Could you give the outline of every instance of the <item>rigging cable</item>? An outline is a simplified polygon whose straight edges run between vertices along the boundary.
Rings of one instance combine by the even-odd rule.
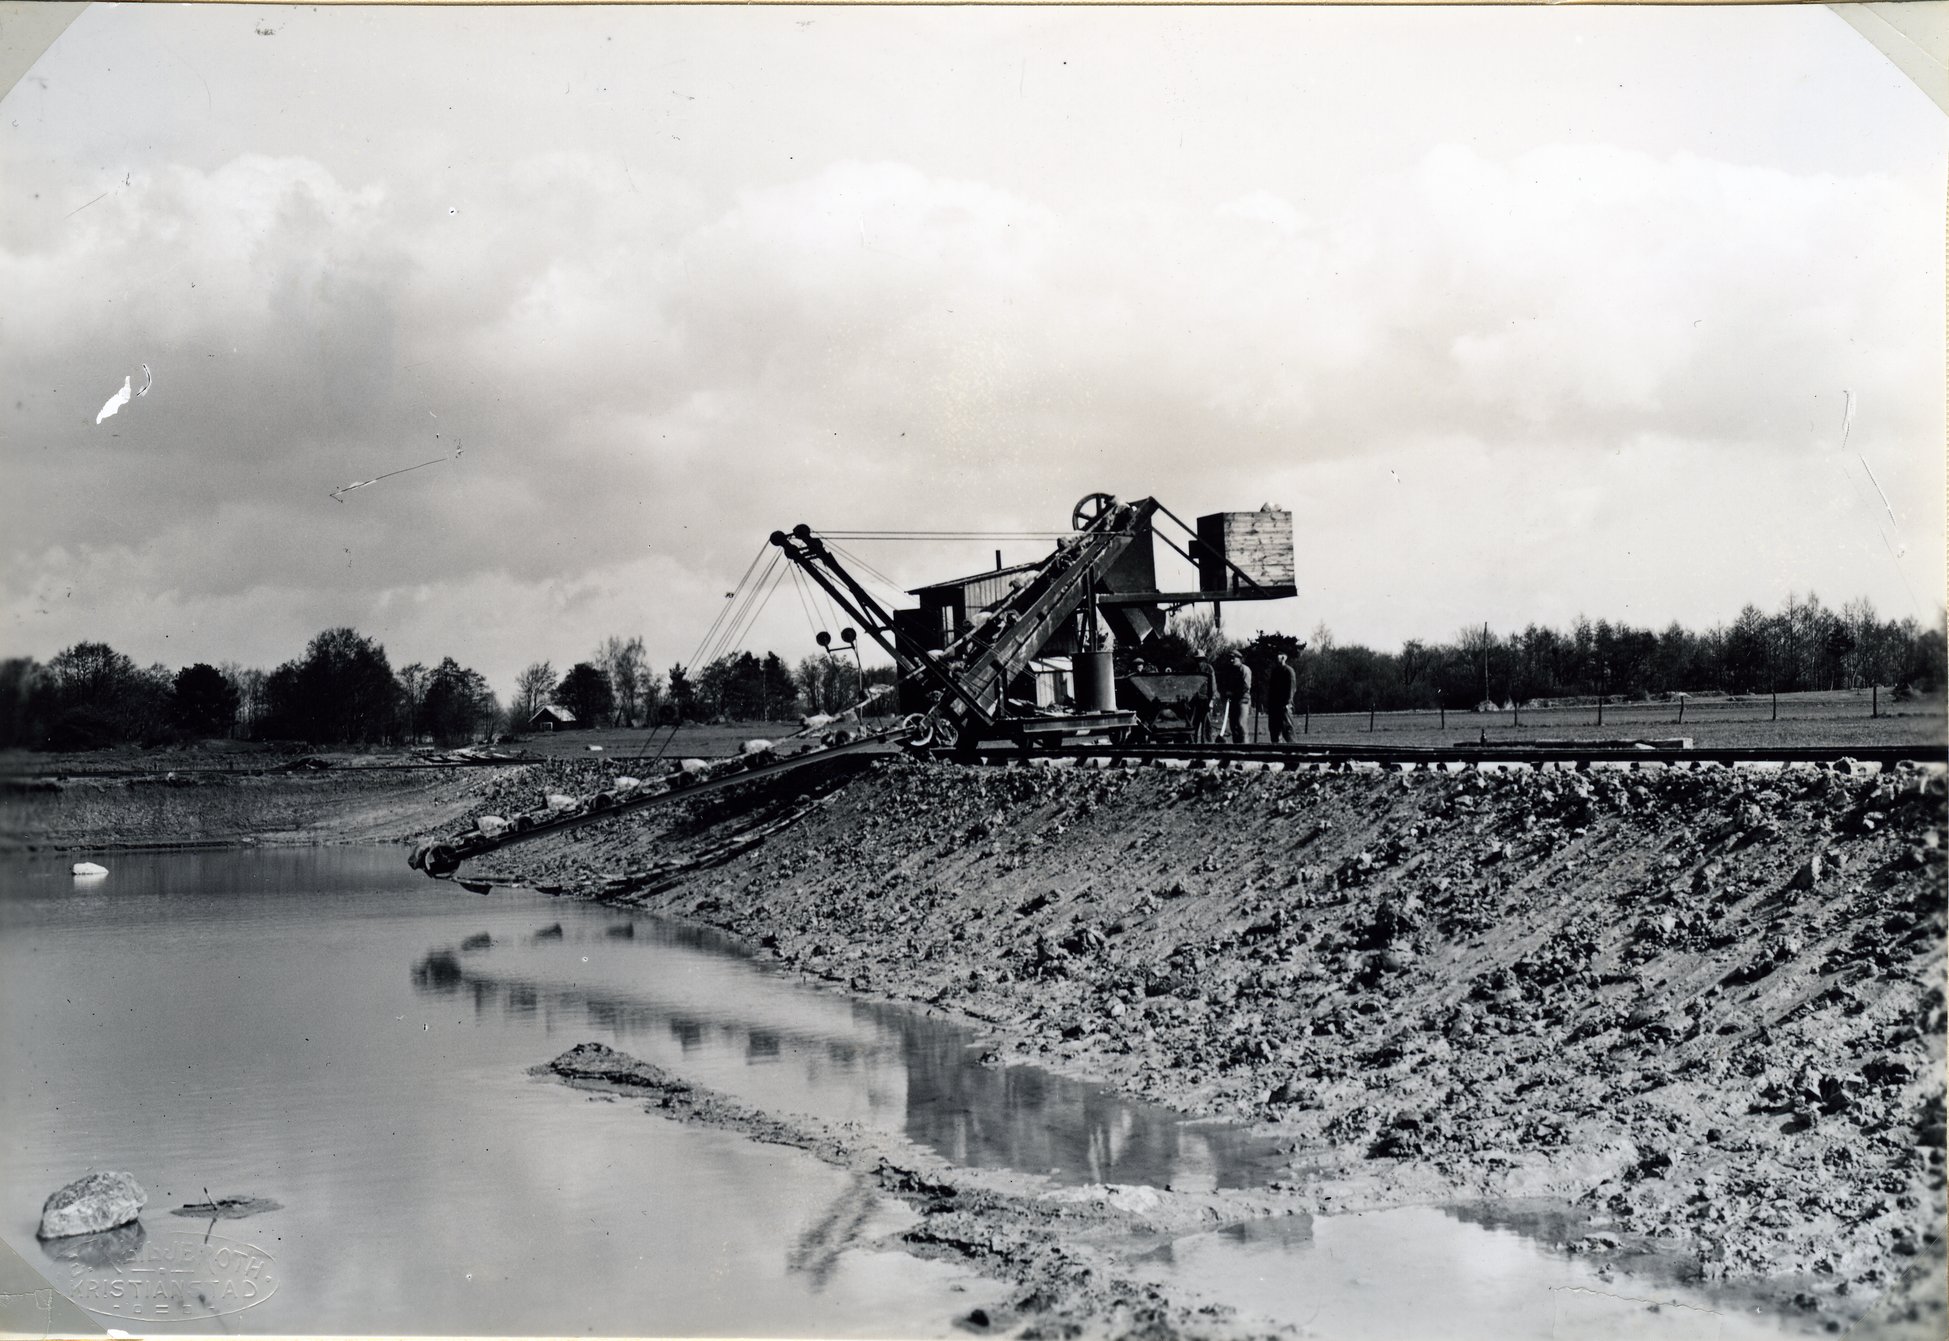
[[[692,656],[690,667],[694,669],[705,648],[718,631],[727,613],[759,564],[769,546],[769,541],[761,544],[734,589],[726,594],[725,603],[720,606],[716,616],[705,632]],[[677,704],[677,719],[672,723],[670,736],[657,751],[651,762],[660,761],[681,726],[681,704]],[[654,736],[653,732],[631,761],[640,761],[649,756],[649,745]]]
[[[792,564],[790,571],[795,591],[808,625],[808,629],[815,644],[818,630],[805,589],[807,580],[796,564]]]

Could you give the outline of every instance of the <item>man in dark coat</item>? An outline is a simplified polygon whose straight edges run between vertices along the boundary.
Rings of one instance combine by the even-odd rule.
[[[1228,734],[1233,743],[1245,743],[1245,720],[1250,708],[1251,673],[1240,652],[1233,650],[1216,667],[1217,689],[1222,709],[1220,736]]]
[[[1189,704],[1189,724],[1193,738],[1198,743],[1209,743],[1213,737],[1213,715],[1218,702],[1216,669],[1208,659],[1200,658],[1195,672],[1205,679],[1205,687]]]
[[[1291,720],[1291,710],[1297,691],[1297,675],[1286,654],[1280,653],[1269,673],[1266,698],[1270,738],[1274,743],[1282,742],[1291,743],[1294,739]]]

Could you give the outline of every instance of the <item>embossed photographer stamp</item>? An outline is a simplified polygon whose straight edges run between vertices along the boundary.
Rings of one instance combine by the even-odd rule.
[[[190,1230],[166,1230],[140,1238],[124,1253],[88,1253],[70,1258],[58,1280],[61,1292],[86,1311],[100,1315],[147,1321],[197,1321],[236,1313],[264,1301],[275,1292],[280,1278],[274,1258],[260,1247],[216,1234]]]

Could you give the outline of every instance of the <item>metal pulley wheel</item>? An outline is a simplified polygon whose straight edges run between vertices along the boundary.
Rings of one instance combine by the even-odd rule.
[[[1113,495],[1099,492],[1087,495],[1077,502],[1072,512],[1072,527],[1079,532],[1114,509],[1117,501]]]

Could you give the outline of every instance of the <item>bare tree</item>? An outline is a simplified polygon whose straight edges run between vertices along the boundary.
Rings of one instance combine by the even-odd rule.
[[[1407,686],[1412,686],[1426,673],[1432,669],[1437,659],[1436,652],[1418,640],[1410,639],[1404,643],[1399,659],[1402,683]]]
[[[401,668],[395,676],[401,695],[401,709],[405,727],[405,735],[409,743],[417,743],[422,725],[422,708],[430,680],[430,673],[424,664],[416,662]]]
[[[1485,624],[1479,627],[1473,625],[1465,626],[1456,636],[1455,645],[1473,667],[1479,668],[1481,676],[1481,703],[1493,701],[1489,681],[1489,657],[1496,647],[1496,640]],[[1589,637],[1590,625],[1579,616],[1577,637]]]
[[[254,727],[264,714],[265,706],[264,690],[266,673],[260,669],[246,668],[231,660],[223,663],[218,669],[237,694],[238,706],[233,733],[248,739],[254,732]]]
[[[658,722],[665,694],[665,682],[662,674],[646,663],[640,670],[636,684],[637,697],[645,723],[653,725]]]
[[[514,699],[509,710],[516,730],[526,727],[537,711],[551,701],[557,677],[548,661],[542,661],[530,665],[517,676]]]
[[[1214,659],[1225,651],[1229,644],[1214,615],[1209,612],[1198,611],[1173,615],[1167,629],[1184,641],[1195,655],[1204,660]]]
[[[642,638],[636,637],[625,640],[612,635],[599,646],[591,660],[607,674],[614,696],[613,714],[616,725],[634,725],[642,701],[642,676],[648,664]]]

